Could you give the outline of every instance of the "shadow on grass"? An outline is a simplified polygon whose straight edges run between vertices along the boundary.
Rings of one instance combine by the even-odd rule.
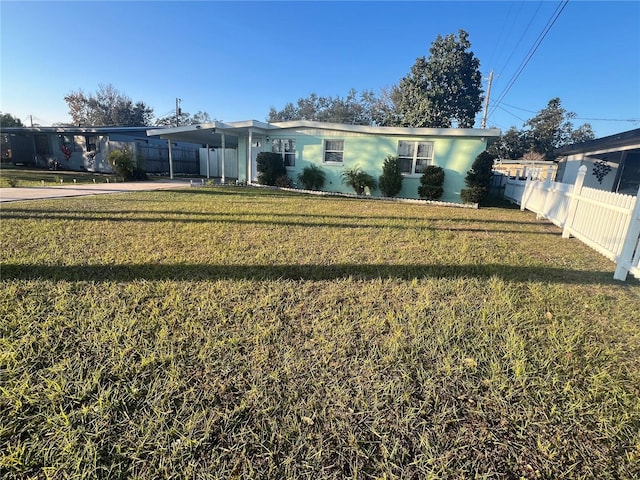
[[[436,278],[473,278],[486,279],[494,277],[513,282],[534,282],[570,284],[621,284],[613,280],[613,271],[586,271],[544,266],[515,266],[498,264],[434,265],[390,264],[282,265],[209,265],[205,264],[149,265],[145,264],[123,265],[38,265],[4,264],[2,268],[2,280],[33,280],[37,279],[59,281],[106,281],[163,280],[186,281],[221,280],[286,280],[321,281],[351,278],[360,280],[393,279],[406,280]]]

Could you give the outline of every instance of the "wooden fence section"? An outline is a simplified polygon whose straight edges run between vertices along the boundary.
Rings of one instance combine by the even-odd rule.
[[[589,188],[583,186],[587,168],[583,166],[579,171],[575,185],[565,184],[551,181],[549,177],[545,181],[531,180],[508,180],[505,186],[504,198],[520,205],[522,210],[526,209],[535,212],[538,218],[545,218],[562,228],[564,239],[573,236],[618,264],[613,278],[624,281],[629,273],[640,279],[640,203],[637,196],[626,195]]]

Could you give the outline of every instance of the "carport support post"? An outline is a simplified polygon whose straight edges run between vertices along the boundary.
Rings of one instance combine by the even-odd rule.
[[[252,143],[253,145],[252,129],[249,129],[248,135],[247,156],[248,161],[247,162],[247,184],[250,184],[252,181]]]
[[[173,171],[172,152],[172,143],[170,137],[168,140],[168,147],[169,163],[170,179],[173,179]]]
[[[207,165],[206,170],[207,174],[206,175],[208,180],[210,177],[210,153],[209,144],[206,144],[207,156]]]
[[[222,154],[221,177],[221,181],[223,185],[225,182],[225,148],[226,150],[225,141],[225,137],[224,133],[221,134]]]

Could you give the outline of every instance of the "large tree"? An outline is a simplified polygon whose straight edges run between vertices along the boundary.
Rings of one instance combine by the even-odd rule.
[[[176,122],[176,114],[170,114],[155,120],[154,124],[157,126],[169,126],[173,127],[178,126],[194,125],[204,123],[209,123],[213,121],[208,113],[204,111],[199,111],[192,115],[186,112],[180,111],[178,117],[178,121]]]
[[[456,124],[461,128],[470,128],[474,126],[476,114],[480,111],[483,99],[479,61],[470,49],[471,45],[466,31],[459,30],[457,39],[453,33],[444,37],[439,35],[432,44],[429,58],[419,56],[408,75],[401,80],[397,88],[396,100],[397,114],[395,122],[400,126],[448,128]]]
[[[69,113],[75,125],[111,126],[146,126],[151,125],[153,114],[153,109],[141,101],[135,103],[125,94],[120,92],[111,84],[105,85],[101,84],[95,94],[86,94],[81,90],[69,92],[64,98],[69,108]]]
[[[280,111],[271,106],[267,121],[272,122],[299,120],[304,120],[363,125],[370,125],[374,123],[374,109],[378,100],[373,92],[365,90],[359,94],[355,89],[351,89],[345,98],[338,96],[334,97],[330,96],[325,97],[312,93],[307,97],[299,98],[296,104],[289,102]]]
[[[20,119],[8,113],[4,113],[0,112],[0,127],[20,127],[24,126]]]
[[[563,146],[590,140],[596,137],[590,125],[586,123],[575,129],[571,120],[577,115],[568,111],[562,107],[560,98],[551,98],[546,107],[525,122],[522,130],[518,130],[513,126],[506,132],[489,148],[490,152],[502,158],[517,159],[521,158],[528,152],[539,153],[546,161],[555,159],[554,151]]]

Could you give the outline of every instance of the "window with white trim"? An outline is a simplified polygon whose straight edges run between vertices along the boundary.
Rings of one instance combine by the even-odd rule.
[[[295,139],[272,139],[272,152],[276,153],[280,153],[282,155],[285,166],[291,167],[295,166],[296,144]]]
[[[424,167],[428,165],[433,165],[434,156],[433,142],[407,141],[398,141],[398,156],[401,172],[404,174],[422,174]]]
[[[344,147],[344,140],[324,140],[324,163],[343,163]]]

